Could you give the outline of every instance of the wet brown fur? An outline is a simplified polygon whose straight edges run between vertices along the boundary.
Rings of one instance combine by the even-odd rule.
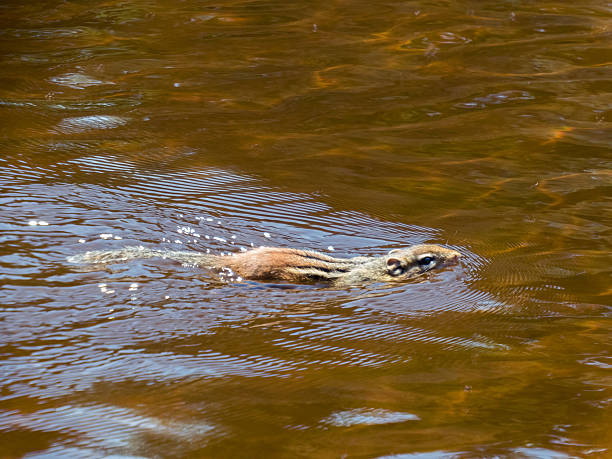
[[[81,263],[110,263],[140,258],[164,258],[207,268],[222,270],[231,275],[254,280],[300,282],[324,281],[337,285],[347,285],[368,282],[401,282],[433,269],[438,269],[456,262],[460,256],[459,252],[436,245],[423,244],[401,249],[396,249],[383,256],[371,257],[336,258],[314,251],[288,248],[262,247],[248,251],[227,256],[214,255],[197,252],[159,250],[142,247],[127,247],[118,250],[104,251],[94,251],[73,257],[69,257],[69,261]]]
[[[293,282],[318,281],[328,281],[338,285],[344,285],[362,282],[396,282],[411,278],[430,270],[440,268],[456,262],[460,256],[459,252],[439,246],[427,244],[414,246],[404,249],[397,249],[384,256],[373,257],[336,258],[318,252],[298,249],[270,247],[263,247],[225,257],[214,256],[214,268],[230,268],[235,274],[246,279],[261,280],[281,280]],[[426,257],[434,258],[427,266],[419,263]]]

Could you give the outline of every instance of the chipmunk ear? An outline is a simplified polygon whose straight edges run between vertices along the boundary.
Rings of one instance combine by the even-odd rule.
[[[393,276],[397,276],[403,273],[405,271],[404,270],[399,259],[391,257],[387,259],[387,261],[388,273]]]

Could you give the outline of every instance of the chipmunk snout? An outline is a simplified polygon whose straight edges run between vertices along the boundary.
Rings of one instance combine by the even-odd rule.
[[[454,265],[458,264],[459,260],[459,259],[462,255],[458,252],[454,251],[453,252],[447,259],[446,263],[449,265]]]

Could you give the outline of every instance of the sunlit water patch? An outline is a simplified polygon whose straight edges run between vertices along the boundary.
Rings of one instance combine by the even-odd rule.
[[[609,450],[610,230],[609,7],[601,3],[409,2],[334,4],[222,1],[214,4],[103,1],[99,2],[9,2],[0,6],[5,58],[0,77],[0,457],[66,457],[605,457]],[[162,259],[136,259],[93,265],[68,263],[66,258],[129,246],[229,254],[265,245],[314,249],[338,257],[384,255],[391,249],[421,242],[443,244],[462,253],[461,263],[403,284],[336,286],[254,282]]]
[[[347,411],[334,413],[320,422],[338,427],[347,427],[357,425],[371,425],[395,423],[409,421],[419,420],[418,416],[408,413],[394,412],[381,409],[356,409]]]

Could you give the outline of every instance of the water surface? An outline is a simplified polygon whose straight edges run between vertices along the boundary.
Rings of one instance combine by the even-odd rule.
[[[332,457],[461,458],[484,457],[605,457],[610,455],[611,341],[612,153],[611,8],[603,2],[332,2],[224,1],[216,2],[53,1],[0,4],[0,254],[0,457]],[[341,289],[318,285],[289,286],[232,280],[165,260],[140,260],[103,266],[78,266],[65,260],[76,254],[131,245],[228,253],[260,245],[302,247],[342,256],[383,254],[392,248],[423,242],[445,244],[464,253],[462,265],[401,285],[362,285]]]

